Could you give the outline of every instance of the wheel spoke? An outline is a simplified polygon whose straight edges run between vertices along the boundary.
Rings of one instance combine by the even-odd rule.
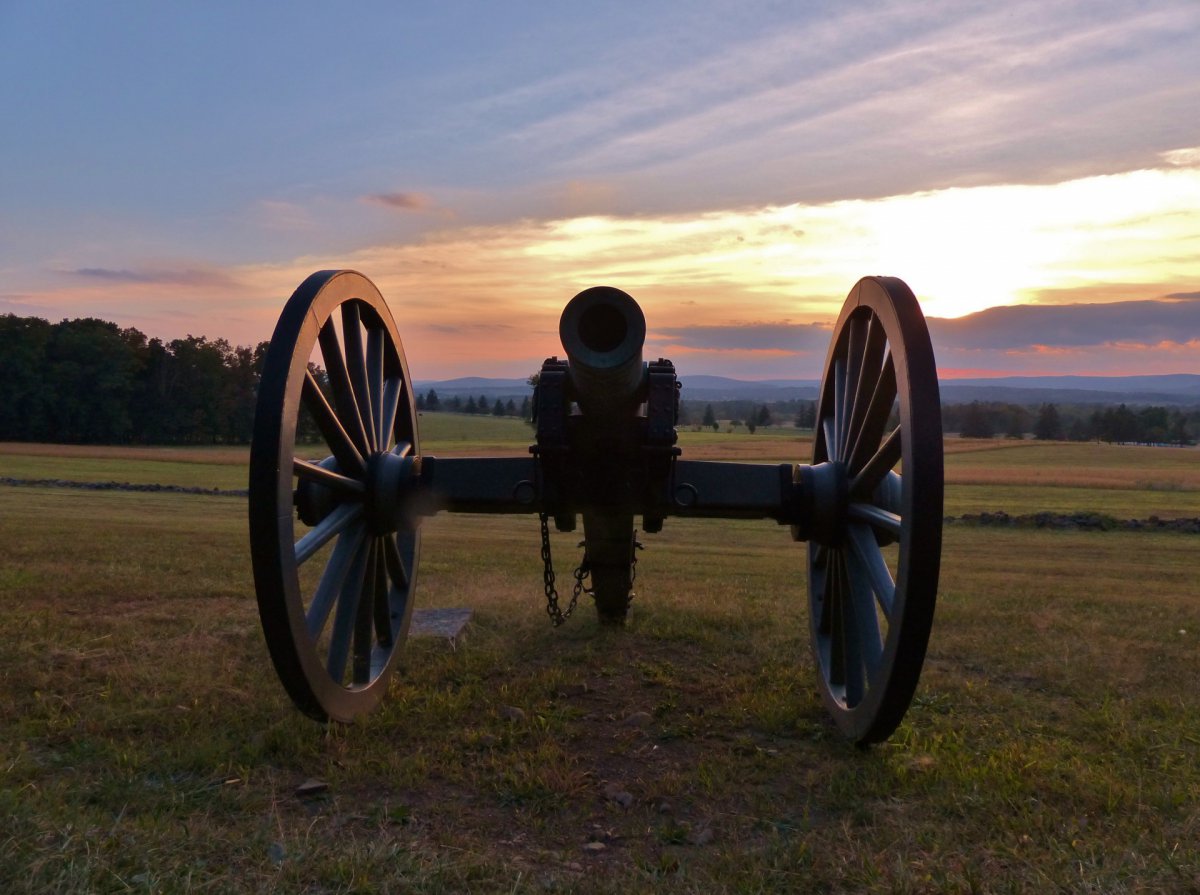
[[[901,427],[897,426],[887,437],[872,456],[851,481],[849,491],[850,496],[863,497],[871,494],[892,469],[901,460],[903,448]]]
[[[393,631],[391,611],[391,596],[392,586],[388,578],[386,558],[386,542],[390,537],[385,535],[380,537],[377,545],[376,578],[376,587],[374,605],[375,636],[381,647],[389,649],[393,642]]]
[[[839,412],[839,421],[838,440],[842,449],[840,459],[844,459],[848,446],[852,445],[850,438],[852,427],[852,417],[860,381],[864,373],[863,366],[865,345],[869,318],[854,316],[848,323],[846,370],[846,377]]]
[[[299,540],[295,544],[295,564],[300,565],[306,561],[331,539],[344,531],[363,515],[363,505],[356,503],[344,503],[339,506]]]
[[[360,308],[357,301],[349,301],[341,306],[342,316],[342,329],[345,351],[345,358],[350,381],[355,399],[355,406],[361,419],[366,439],[372,452],[378,450],[375,422],[372,413],[371,394],[363,340],[363,331]]]
[[[870,527],[862,524],[853,524],[847,527],[850,546],[862,569],[866,573],[871,589],[879,603],[887,620],[891,623],[895,594],[895,585],[880,548]]]
[[[871,398],[862,416],[862,422],[857,428],[857,435],[854,443],[848,452],[847,467],[851,474],[855,474],[882,438],[886,430],[892,407],[897,395],[894,362],[890,351],[885,354],[879,376],[875,383]]]
[[[384,368],[385,332],[380,326],[372,326],[367,329],[367,376],[370,393],[370,406],[375,428],[375,443],[378,450],[386,450],[389,442],[388,431],[384,424],[383,404],[384,396]]]
[[[815,588],[812,598],[819,606],[819,612],[817,620],[817,630],[823,634],[829,634],[829,622],[828,607],[830,596],[830,576],[829,549],[819,545],[813,547],[815,555],[813,559],[814,573],[811,579],[811,586]]]
[[[337,417],[310,371],[306,371],[302,394],[302,398],[342,470],[356,476],[365,476],[365,464],[361,453]]]
[[[831,686],[840,687],[844,685],[846,680],[846,666],[844,616],[842,609],[843,597],[842,578],[840,572],[840,553],[834,552],[831,556],[827,580],[825,613],[827,617],[830,649],[828,669],[828,678]]]
[[[390,377],[384,381],[381,415],[382,436],[380,440],[381,449],[385,449],[390,442],[395,425],[401,396],[404,388],[403,381],[398,377]]]
[[[346,577],[364,545],[365,526],[357,525],[345,532],[339,539],[322,574],[320,581],[305,615],[306,625],[310,637],[315,641],[324,628],[331,610],[344,585]]]
[[[845,702],[848,707],[852,707],[861,702],[864,692],[864,673],[859,614],[847,565],[846,553],[839,551],[839,578],[841,594],[840,607],[841,632],[844,640],[844,668]]]
[[[831,424],[827,433],[827,442],[831,433],[833,437],[832,442],[826,445],[831,460],[843,460],[843,445],[840,440],[842,425],[841,414],[844,408],[844,404],[846,388],[846,363],[844,358],[838,357],[834,362],[834,399],[832,412],[829,418]]]
[[[374,628],[374,607],[379,598],[378,589],[378,570],[381,558],[377,549],[377,541],[372,541],[369,546],[369,552],[362,591],[357,607],[354,624],[353,645],[352,678],[355,685],[363,685],[369,683],[371,676],[371,664]]]
[[[366,541],[356,555],[355,560],[343,584],[337,603],[326,666],[329,676],[337,683],[342,683],[356,625],[358,610],[366,584],[365,579],[372,552],[370,542]]]
[[[297,458],[293,458],[293,471],[298,477],[314,481],[345,498],[360,498],[365,492],[365,487],[361,481],[346,476],[315,463]]]
[[[384,537],[384,553],[387,571],[395,587],[402,591],[410,587],[411,575],[407,567],[394,537]]]
[[[903,521],[900,516],[872,504],[864,503],[851,503],[848,508],[848,515],[850,519],[867,523],[875,528],[880,529],[899,540]]]
[[[868,418],[872,399],[883,374],[883,367],[887,345],[886,335],[878,318],[872,315],[867,322],[862,358],[859,372],[851,398],[851,410],[847,430],[846,441],[850,445],[849,458],[852,460],[861,435],[864,421]]]
[[[825,446],[826,459],[831,461],[837,459],[835,448],[836,445],[834,420],[832,416],[827,416],[822,419],[821,423]]]
[[[358,450],[364,455],[369,455],[371,451],[370,444],[356,400],[346,364],[332,318],[330,318],[321,329],[318,336],[326,371],[333,389],[339,420],[342,422]]]
[[[855,623],[853,627],[856,636],[860,654],[869,679],[874,677],[881,667],[883,647],[875,597],[863,563],[859,559],[855,552],[847,555],[847,569],[848,583]]]

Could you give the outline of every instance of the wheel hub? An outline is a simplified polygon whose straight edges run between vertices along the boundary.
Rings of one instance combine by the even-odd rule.
[[[845,464],[835,461],[827,461],[812,466],[798,465],[795,472],[797,511],[798,522],[792,525],[793,539],[800,541],[810,541],[826,546],[838,546],[845,536],[848,501],[848,477]]]
[[[421,458],[410,455],[401,456],[391,452],[378,452],[371,457],[367,465],[366,494],[364,505],[364,517],[371,532],[376,535],[390,534],[401,528],[416,527],[416,514],[408,512],[420,472]]]

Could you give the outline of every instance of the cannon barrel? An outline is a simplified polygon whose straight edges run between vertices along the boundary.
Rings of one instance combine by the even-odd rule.
[[[567,304],[560,318],[560,336],[567,358],[575,399],[584,413],[606,416],[624,411],[634,404],[644,380],[643,349],[646,333],[645,317],[637,302],[623,290],[601,286],[587,289],[577,295]]]

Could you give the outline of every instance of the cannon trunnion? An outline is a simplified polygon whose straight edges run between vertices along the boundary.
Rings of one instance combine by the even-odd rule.
[[[257,408],[250,477],[250,533],[257,594],[267,644],[281,680],[299,709],[317,719],[349,720],[379,703],[402,650],[415,600],[422,519],[439,512],[526,513],[541,518],[548,612],[558,625],[583,593],[592,596],[602,622],[621,623],[629,610],[640,530],[653,535],[671,515],[774,520],[806,543],[811,640],[822,694],[835,723],[856,743],[884,740],[902,719],[915,691],[932,622],[939,566],[942,508],[942,448],[936,372],[924,319],[909,288],[893,277],[864,278],[851,290],[834,329],[817,406],[812,462],[771,465],[686,460],[676,441],[680,385],[670,360],[644,361],[645,317],[632,297],[610,286],[587,289],[567,304],[559,323],[565,358],[549,357],[540,369],[534,399],[536,435],[528,457],[436,458],[421,453],[414,393],[399,335],[387,306],[371,282],[354,271],[320,271],[301,284],[284,309],[267,354]],[[550,564],[548,527],[583,531],[584,553],[569,607],[559,607]],[[297,455],[296,436],[300,426],[314,427],[323,443],[309,459]]]

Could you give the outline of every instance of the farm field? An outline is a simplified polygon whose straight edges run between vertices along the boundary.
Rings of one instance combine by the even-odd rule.
[[[968,440],[953,438],[946,441],[947,515],[1002,511],[1014,515],[1046,511],[1058,513],[1093,512],[1120,518],[1159,518],[1200,517],[1200,449],[1001,440]],[[0,477],[97,482],[152,483],[227,490],[246,488],[247,447],[110,447],[0,443]],[[516,419],[438,413],[421,416],[422,452],[446,456],[524,456],[532,439],[532,428]],[[682,430],[679,442],[686,458],[742,462],[807,462],[811,456],[811,439],[788,426],[759,429],[756,434]]]
[[[845,745],[823,713],[808,652],[802,549],[776,524],[675,520],[644,540],[631,623],[621,632],[600,628],[589,605],[557,631],[546,620],[535,518],[439,517],[426,523],[418,605],[471,607],[475,620],[457,651],[436,640],[414,640],[384,708],[358,725],[325,727],[298,716],[275,678],[258,627],[240,497],[0,487],[0,526],[6,541],[0,584],[0,884],[4,892],[256,891],[389,892],[1039,891],[1194,892],[1200,885],[1200,593],[1196,535],[947,527],[937,619],[917,701],[890,742],[864,751]],[[1200,515],[1197,451],[999,442],[949,445],[947,513],[1094,508],[1115,516]],[[59,448],[0,445],[0,477],[63,478],[85,460],[107,465],[102,479],[243,488],[245,451]],[[519,450],[529,428],[480,435],[453,419],[457,435],[424,432],[429,452]],[[721,435],[685,446],[686,455],[770,459],[784,439]],[[577,560],[576,535],[553,536],[561,580]],[[329,788],[302,798],[296,788],[313,778]]]

